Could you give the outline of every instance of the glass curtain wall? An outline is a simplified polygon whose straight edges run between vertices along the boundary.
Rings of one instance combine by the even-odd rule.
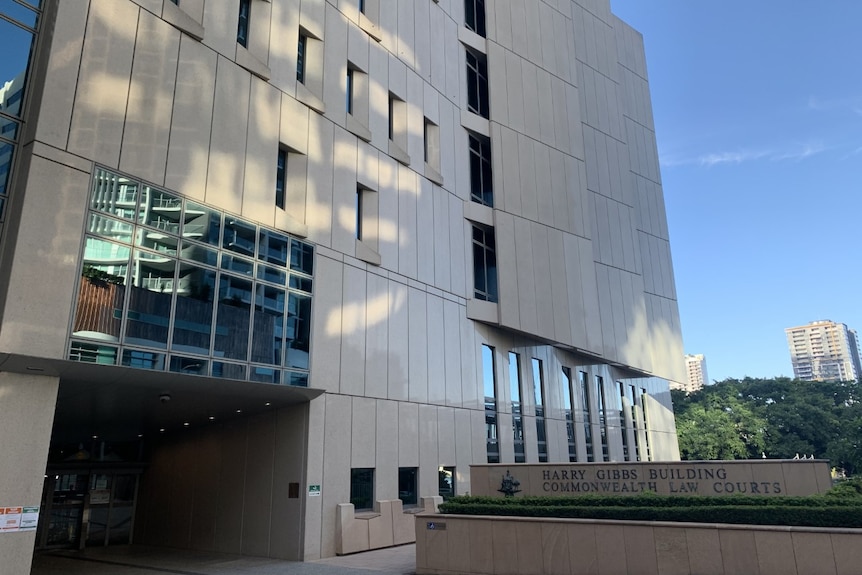
[[[12,181],[13,169],[26,112],[25,106],[31,57],[34,51],[42,19],[41,0],[14,1],[6,0],[0,3],[0,33],[3,39],[3,56],[0,60],[0,229],[6,219],[5,215]]]

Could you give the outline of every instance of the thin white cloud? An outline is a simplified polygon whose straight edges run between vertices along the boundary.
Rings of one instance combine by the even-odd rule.
[[[753,161],[764,160],[777,162],[788,161],[800,161],[821,153],[828,148],[821,142],[810,142],[792,147],[752,150],[724,151],[704,154],[694,157],[660,156],[660,165],[667,168],[680,166],[691,165],[710,168],[721,165],[737,165]]]

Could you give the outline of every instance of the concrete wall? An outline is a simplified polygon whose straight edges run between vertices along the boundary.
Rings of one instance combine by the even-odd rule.
[[[849,575],[858,573],[862,554],[862,530],[794,527],[563,519],[466,516],[422,514],[416,517],[416,572],[420,575],[444,575],[462,573],[550,575],[554,573],[623,575],[637,573],[646,575],[705,574],[785,575],[789,573],[806,573],[822,575]]]
[[[302,558],[303,516],[307,486],[304,480],[305,446],[307,439],[307,406],[297,406],[228,423],[211,430],[197,432],[189,429],[188,437],[155,446],[149,466],[141,477],[133,537],[134,543],[273,557],[296,560]],[[298,497],[289,498],[289,483],[298,483]]]
[[[42,489],[59,378],[37,375],[21,375],[0,371],[0,437],[4,437],[2,453],[2,472],[0,478],[0,507],[35,507],[41,505]],[[4,575],[29,575],[33,549],[37,531],[33,531],[0,533],[0,554],[2,558]]]

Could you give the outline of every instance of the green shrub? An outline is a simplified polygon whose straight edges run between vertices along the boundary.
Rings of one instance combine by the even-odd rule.
[[[683,522],[808,526],[825,527],[862,527],[862,495],[855,500],[848,496],[775,497],[737,496],[723,497],[642,495],[632,496],[599,496],[589,495],[576,497],[529,497],[507,498],[485,497],[456,497],[440,506],[441,513],[472,515],[543,517]]]

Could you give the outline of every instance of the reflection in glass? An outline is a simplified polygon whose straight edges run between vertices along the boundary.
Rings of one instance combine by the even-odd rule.
[[[216,272],[181,261],[179,265],[177,296],[174,318],[174,328],[172,349],[182,351],[209,355],[210,339],[212,328],[213,300],[215,293]]]
[[[179,234],[180,229],[181,199],[174,195],[148,186],[144,186],[141,195],[140,209],[137,222],[174,235]]]
[[[121,319],[115,312],[123,309],[127,268],[131,250],[125,246],[97,238],[87,237],[85,241],[84,262],[79,287],[75,321],[73,327],[73,335],[112,342],[119,342]]]
[[[313,246],[294,240],[291,242],[291,257],[290,266],[291,270],[303,273],[309,275],[313,275]]]
[[[73,341],[70,348],[69,360],[107,365],[115,365],[117,356],[117,348],[109,346]]]
[[[308,387],[308,372],[300,372],[290,371],[285,373],[285,377],[286,379],[285,384],[292,386],[303,387]]]
[[[242,380],[246,379],[246,367],[242,365],[230,363],[214,361],[212,365],[212,376],[221,378]]]
[[[289,251],[290,239],[285,235],[269,230],[261,230],[259,237],[260,241],[258,258],[266,262],[276,264],[283,267],[287,267]]]
[[[218,266],[218,252],[200,245],[187,241],[183,241],[181,247],[181,258],[212,266]]]
[[[221,274],[219,283],[218,308],[217,314],[215,343],[213,351],[213,355],[226,358],[247,361],[249,326],[250,328],[250,314],[252,298],[252,282],[241,278]]]
[[[90,213],[87,231],[91,233],[119,241],[130,243],[132,240],[132,236],[134,228],[131,223],[126,222],[107,217],[94,213]]]
[[[134,220],[138,194],[138,183],[122,176],[97,169],[94,178],[93,190],[91,196],[90,206],[91,210],[109,214],[123,219]]]
[[[208,368],[208,364],[207,360],[199,358],[176,356],[172,356],[170,362],[170,371],[178,373],[196,375],[207,375]]]
[[[284,330],[285,290],[270,286],[258,284],[255,303],[252,353],[251,362],[278,365],[282,365],[282,355]]]
[[[309,293],[313,292],[312,291],[312,280],[309,278],[307,278],[293,274],[291,273],[289,281],[289,288],[302,291]]]
[[[290,292],[288,302],[287,339],[287,355],[285,365],[289,367],[308,369],[309,363],[309,347],[311,304],[311,297]]]
[[[256,239],[256,225],[231,217],[225,217],[224,235],[222,245],[223,248],[245,255],[254,256]]]
[[[187,201],[183,219],[182,234],[184,238],[192,239],[212,245],[218,246],[221,226],[221,215],[215,211],[193,202]]]
[[[132,266],[133,286],[129,294],[128,311],[128,320],[126,330],[126,343],[161,348],[167,348],[168,333],[176,263],[175,259],[162,256],[139,250],[135,250]]]
[[[285,284],[287,277],[287,273],[282,269],[258,263],[257,266],[257,279],[283,285]]]
[[[121,365],[134,368],[154,370],[164,370],[165,366],[165,355],[160,353],[129,349],[124,349],[122,356],[122,361]]]
[[[17,139],[19,127],[20,123],[4,116],[0,116],[0,137],[13,141]]]
[[[251,366],[249,379],[252,381],[266,383],[279,384],[281,380],[280,376],[281,372],[275,369],[256,366]]]
[[[232,254],[223,253],[221,257],[221,268],[230,271],[247,276],[252,277],[254,274],[254,265],[253,261],[243,258],[231,255]]]

